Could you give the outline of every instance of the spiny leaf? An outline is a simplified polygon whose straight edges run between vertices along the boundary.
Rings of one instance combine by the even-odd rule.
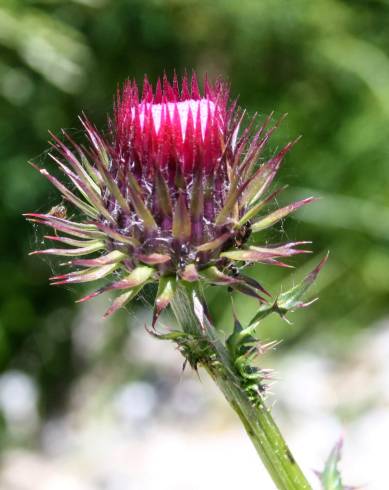
[[[152,330],[146,326],[145,327],[146,329],[149,334],[156,338],[160,340],[169,340],[177,342],[179,344],[184,340],[188,340],[190,339],[190,335],[182,331],[174,330],[172,330],[164,334],[160,334],[153,330]]]
[[[247,393],[250,400],[254,404],[262,400],[263,394],[267,387],[265,381],[270,380],[270,372],[259,368],[253,364],[256,357],[263,354],[275,346],[278,342],[269,342],[265,344],[261,344],[253,335],[255,331],[256,326],[242,327],[237,317],[233,307],[234,315],[234,327],[233,331],[226,341],[226,345],[230,355],[231,360],[239,376],[241,385]]]
[[[341,458],[342,440],[341,438],[331,451],[329,456],[325,464],[324,470],[319,475],[323,488],[323,490],[346,490],[342,482],[342,479],[340,471],[338,467]]]
[[[289,290],[281,294],[272,305],[261,305],[256,315],[250,320],[249,325],[257,324],[267,316],[274,312],[279,314],[283,317],[288,311],[292,311],[297,308],[306,307],[313,303],[315,300],[304,302],[304,297],[308,289],[312,285],[320,271],[324,266],[328,258],[328,252],[327,255],[323,258],[315,269],[310,273],[298,284]]]
[[[326,255],[315,268],[315,269],[308,274],[301,282],[288,291],[281,293],[277,300],[277,304],[278,308],[286,311],[291,310],[295,308],[304,307],[310,303],[304,303],[302,300],[310,286],[311,286],[317,277],[319,273],[324,266],[328,259],[329,255],[328,252]]]

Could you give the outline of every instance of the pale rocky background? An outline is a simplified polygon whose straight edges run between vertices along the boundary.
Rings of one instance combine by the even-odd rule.
[[[182,371],[182,358],[171,343],[157,341],[139,327],[125,349],[127,357],[137,364],[154,364],[159,376],[152,381],[138,380],[117,384],[118,375],[114,364],[104,370],[91,368],[73,388],[69,405],[63,414],[46,422],[38,432],[38,392],[28,375],[15,371],[5,372],[0,379],[0,405],[15,443],[5,450],[1,463],[0,488],[6,490],[198,490],[261,488],[265,490],[275,489],[237,419],[204,372]],[[296,457],[317,489],[317,480],[312,470],[320,469],[332,446],[341,437],[345,438],[342,465],[345,482],[371,490],[383,490],[389,486],[387,463],[389,431],[389,320],[375,326],[375,335],[361,334],[350,339],[349,348],[341,360],[326,358],[315,352],[315,340],[284,352],[281,343],[277,353],[263,360],[264,365],[275,367],[277,380],[268,401]],[[85,322],[85,313],[81,312],[74,326],[74,340],[88,359],[104,342],[105,328],[101,321]],[[20,442],[31,438],[37,442],[29,446]],[[144,323],[140,314],[139,323]]]

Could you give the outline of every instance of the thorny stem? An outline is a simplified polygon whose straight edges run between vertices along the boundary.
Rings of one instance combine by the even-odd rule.
[[[212,345],[213,359],[207,359],[207,355],[197,360],[207,371],[219,387],[225,397],[241,420],[250,438],[278,490],[311,490],[311,487],[292,455],[289,449],[261,396],[257,403],[253,404],[242,387],[239,376],[234,368],[228,351],[218,337],[215,329],[207,318],[202,309],[204,302],[201,292],[198,287],[188,283],[184,285],[181,283],[178,287],[171,306],[179,325],[183,331],[189,334],[199,336]]]

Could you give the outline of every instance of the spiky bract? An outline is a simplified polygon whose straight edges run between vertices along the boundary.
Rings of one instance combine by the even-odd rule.
[[[46,237],[70,248],[50,248],[32,253],[72,257],[67,264],[75,270],[51,278],[52,284],[82,283],[111,276],[111,282],[81,300],[89,299],[105,291],[116,290],[121,291],[106,314],[111,313],[128,302],[149,282],[159,282],[154,319],[169,304],[175,289],[177,280],[200,281],[227,286],[264,301],[262,294],[266,292],[258,282],[235,271],[234,262],[256,262],[285,266],[283,259],[306,251],[298,247],[307,242],[298,242],[279,245],[246,245],[249,236],[268,228],[312,199],[306,199],[268,213],[263,211],[281,190],[269,191],[284,157],[294,143],[289,143],[273,157],[260,164],[261,153],[278,124],[270,127],[271,115],[257,130],[255,116],[245,129],[241,129],[245,113],[236,109],[236,102],[230,103],[227,86],[219,81],[214,87],[206,80],[201,94],[194,74],[190,84],[185,76],[180,87],[175,76],[171,85],[165,76],[162,82],[158,81],[155,92],[146,78],[141,98],[135,83],[127,82],[117,96],[114,113],[107,134],[101,134],[85,116],[81,118],[86,137],[86,145],[80,145],[63,132],[66,143],[53,135],[51,157],[68,180],[66,184],[44,169],[38,169],[79,212],[74,219],[68,219],[55,208],[45,214],[27,214],[28,220],[49,226],[55,230],[55,235]]]

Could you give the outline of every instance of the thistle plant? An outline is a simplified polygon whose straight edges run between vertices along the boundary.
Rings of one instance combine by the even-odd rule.
[[[202,93],[194,74],[190,82],[185,75],[180,85],[175,76],[171,84],[165,75],[154,89],[146,78],[140,96],[136,83],[126,82],[116,95],[113,114],[104,133],[100,131],[84,116],[80,118],[85,134],[84,142],[76,142],[64,130],[62,139],[52,134],[52,149],[50,156],[65,178],[59,179],[43,168],[34,167],[53,184],[75,211],[71,218],[67,218],[64,205],[55,206],[47,213],[28,213],[27,220],[52,228],[55,233],[44,238],[60,245],[31,252],[65,257],[66,273],[50,278],[53,285],[83,283],[104,279],[106,283],[78,301],[83,302],[109,291],[115,291],[116,295],[105,317],[132,301],[147,283],[158,284],[150,333],[159,338],[173,341],[193,368],[204,367],[215,381],[239,417],[278,489],[309,489],[310,485],[299,468],[265,405],[266,389],[271,372],[258,367],[254,362],[257,356],[274,347],[274,343],[263,343],[255,336],[258,325],[269,314],[276,313],[284,317],[289,311],[309,305],[304,296],[325,262],[326,258],[297,286],[273,299],[262,283],[243,273],[245,266],[256,263],[287,267],[289,257],[308,252],[305,241],[274,244],[264,243],[263,232],[301,207],[313,201],[312,196],[274,210],[275,199],[284,188],[274,188],[274,180],[285,156],[297,140],[290,142],[268,161],[262,158],[264,148],[283,118],[272,125],[272,113],[259,127],[257,115],[246,122],[246,114],[230,101],[228,86],[219,80],[214,86],[205,79]],[[211,322],[202,288],[208,284],[219,286],[256,298],[259,310],[247,325],[242,325],[234,313],[233,332],[223,341]],[[163,333],[155,330],[159,314],[170,304],[179,328]]]

